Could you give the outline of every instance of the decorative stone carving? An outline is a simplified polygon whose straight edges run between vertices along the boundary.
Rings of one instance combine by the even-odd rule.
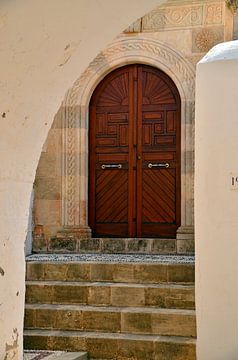
[[[134,33],[141,32],[141,27],[142,19],[140,18],[127,28],[124,31],[124,33]]]
[[[205,25],[218,25],[222,24],[223,20],[223,5],[220,1],[220,3],[208,4],[205,7]]]
[[[191,6],[169,7],[161,8],[159,7],[152,11],[148,14],[142,18],[142,31],[159,31],[164,29],[189,27],[202,25],[203,21],[203,5],[189,5]]]
[[[79,124],[77,124],[77,113],[70,105],[74,98],[71,98],[65,111],[64,116],[63,137],[62,141],[63,145],[63,153],[62,164],[63,180],[62,184],[63,186],[62,190],[63,202],[64,206],[62,209],[63,220],[63,224],[68,224],[66,225],[72,226],[78,223],[77,218],[78,201],[76,192],[77,188],[76,177],[77,173],[79,176],[79,165],[77,161],[76,151],[78,150],[77,146],[79,142],[77,128],[79,128]]]
[[[167,64],[168,67],[173,68],[175,72],[178,72],[179,76],[185,80],[194,83],[194,67],[186,61],[186,59],[176,51],[156,40],[142,38],[140,39],[129,38],[127,39],[121,39],[110,46],[96,57],[91,63],[88,68],[78,80],[70,91],[67,97],[67,107],[69,102],[72,105],[76,98],[80,98],[82,94],[81,91],[85,88],[85,84],[91,73],[91,75],[97,72],[97,68],[104,66],[108,66],[113,59],[118,57],[121,53],[121,58],[126,58],[130,55],[137,56],[139,60],[141,55],[146,54],[149,58],[153,58]]]
[[[215,35],[213,31],[209,29],[203,29],[196,35],[195,42],[198,49],[202,52],[206,52],[212,47],[215,42]]]
[[[222,27],[214,28],[215,27],[212,28],[208,27],[210,28],[197,29],[193,31],[193,52],[196,52],[205,53],[218,43],[224,41],[224,31]]]
[[[75,233],[78,238],[81,232],[76,229],[87,229],[87,189],[88,179],[87,175],[88,163],[87,131],[88,127],[88,107],[91,95],[96,86],[105,75],[117,67],[130,63],[141,62],[157,67],[166,72],[175,82],[180,92],[182,103],[182,195],[182,211],[183,225],[189,226],[193,226],[193,219],[191,215],[194,211],[191,207],[193,192],[192,176],[187,176],[187,171],[193,171],[193,160],[190,155],[191,143],[193,143],[193,132],[194,114],[191,106],[187,105],[194,100],[195,76],[195,67],[181,54],[163,43],[153,39],[143,36],[139,38],[129,37],[122,37],[117,40],[104,51],[100,53],[69,91],[63,104],[64,108],[63,119],[64,126],[63,133],[63,140],[64,148],[63,155],[62,192],[63,196],[62,205],[62,220],[67,233]]]
[[[236,13],[238,9],[238,0],[226,0],[226,3],[227,5],[233,13]]]

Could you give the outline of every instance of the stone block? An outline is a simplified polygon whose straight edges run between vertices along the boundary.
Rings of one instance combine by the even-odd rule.
[[[99,252],[100,250],[100,239],[96,238],[93,238],[89,239],[81,239],[79,242],[79,252]]]
[[[90,286],[88,290],[88,304],[91,305],[102,305],[100,306],[106,305],[110,305],[110,299],[111,291],[110,287],[106,286]]]
[[[44,336],[36,336],[32,335],[30,336],[24,336],[24,349],[30,349],[34,350],[43,349],[41,350],[49,349],[47,344],[48,340],[48,338]]]
[[[26,279],[29,280],[44,280],[45,278],[45,264],[43,263],[35,263],[27,262],[26,269]]]
[[[150,253],[151,249],[151,240],[149,239],[127,239],[127,248],[128,252],[149,253]]]
[[[194,254],[195,250],[195,244],[194,239],[190,240],[188,239],[177,239],[177,253],[180,254]]]
[[[38,285],[32,284],[26,284],[26,303],[50,303],[52,302],[54,297],[53,294],[54,289],[53,286],[45,285],[44,283],[42,284],[36,284]]]
[[[86,350],[86,339],[81,336],[70,336],[64,335],[66,336],[49,336],[48,338],[47,345],[47,349],[52,350],[74,351],[76,351]]]
[[[56,176],[60,176],[60,167],[58,166],[57,159],[58,161],[57,156],[60,154],[46,152],[42,152],[40,158],[36,174],[36,180],[37,178],[36,184],[38,184],[38,179],[43,179],[41,178],[49,177],[53,178]],[[35,188],[36,192],[38,191],[38,187],[36,185]]]
[[[34,221],[37,226],[40,226],[37,224],[43,224],[42,227],[42,231],[46,238],[46,230],[47,226],[60,228],[61,226],[61,201],[57,199],[35,199],[34,202]]]
[[[42,177],[37,177],[35,181],[35,199],[42,200],[60,200],[61,195],[60,194],[61,189],[60,186],[60,177],[58,176],[48,177],[50,176],[46,176]]]
[[[138,264],[134,265],[134,276],[135,282],[142,283],[155,283],[166,282],[167,280],[167,265],[159,264]]]
[[[108,339],[103,338],[99,337],[87,337],[86,340],[87,351],[89,352],[89,356],[92,358],[103,359],[116,359],[117,353],[117,339],[108,338]]]
[[[166,306],[166,296],[168,295],[169,291],[169,290],[162,288],[149,288],[149,287],[145,289],[145,305],[148,306],[156,306],[161,308],[165,308]]]
[[[68,266],[66,276],[66,280],[71,281],[89,281],[90,279],[90,264],[82,263],[68,263]]]
[[[120,332],[121,326],[121,317],[120,312],[100,311],[89,311],[87,310],[82,312],[83,320],[83,329],[86,331],[94,331],[113,332]]]
[[[109,239],[103,238],[102,240],[101,238],[102,244],[102,251],[106,253],[121,253],[125,251],[125,245],[126,247],[125,239],[123,239],[117,238],[119,239],[113,238]]]
[[[195,272],[194,265],[190,265],[180,264],[182,265],[169,264],[168,267],[168,282],[173,282],[190,283],[194,283],[195,281]]]
[[[151,313],[146,313],[142,311],[140,313],[136,312],[122,312],[121,315],[121,331],[124,332],[128,333],[147,334],[151,334]]]
[[[47,252],[47,240],[45,239],[44,234],[40,235],[38,235],[34,234],[33,236],[32,247],[32,251],[35,252],[39,253],[40,252]]]
[[[58,281],[67,280],[68,264],[60,263],[43,263],[45,275],[45,280],[56,280]]]
[[[36,319],[35,321],[36,316],[35,313],[35,309],[27,309],[25,310],[24,321],[24,327],[27,328],[34,328],[36,324]]]
[[[134,340],[129,338],[130,339],[119,339],[118,342],[118,355],[117,359],[130,360],[149,360],[154,359],[154,350],[153,341]],[[129,334],[128,337],[130,336]]]
[[[41,329],[56,329],[57,327],[57,319],[55,311],[50,310],[52,309],[42,308],[43,309],[36,308],[35,311],[35,327]],[[29,309],[27,309],[27,311],[32,311]]]
[[[55,316],[56,316],[55,328],[57,329],[64,330],[82,330],[83,328],[83,318],[82,311],[80,310],[70,310],[67,309],[63,310],[53,311]]]
[[[170,289],[170,293],[166,296],[165,303],[166,308],[188,309],[195,309],[195,290],[193,287],[192,289],[188,289],[184,290],[183,289],[175,290]]]
[[[137,287],[121,286],[123,287],[117,286],[111,286],[111,305],[114,306],[141,306],[145,305],[145,298],[144,287]]]
[[[195,309],[195,299],[194,288],[188,289],[177,289],[172,287],[168,288],[163,288],[158,287],[154,288],[145,288],[145,306],[156,306],[161,308],[188,309]]]
[[[187,315],[186,313],[176,314],[168,312],[162,313],[154,313],[151,317],[151,332],[154,334],[169,336],[174,336],[195,337],[196,335],[196,328],[195,315]]]
[[[52,126],[51,128],[54,129],[62,129],[65,125],[62,119],[63,119],[64,114],[65,110],[64,106],[61,105],[61,106],[55,116],[53,121]]]
[[[87,304],[88,296],[88,288],[87,286],[67,285],[68,286],[60,285],[56,285],[53,289],[53,294],[52,298],[51,303],[70,304]]]
[[[155,355],[154,359],[157,360],[196,360],[196,348],[194,343],[182,343],[182,344],[178,342],[162,342],[156,341],[155,344]]]
[[[92,263],[94,264],[90,264],[91,281],[113,281],[113,276],[115,264],[100,264]]]
[[[50,252],[63,252],[61,253],[70,252],[76,252],[77,248],[77,243],[76,239],[72,238],[62,238],[54,237],[49,240],[49,245],[48,247]]]
[[[176,252],[176,239],[153,239],[151,253],[160,254],[175,254]]]
[[[116,282],[134,282],[134,264],[114,264],[113,279]]]

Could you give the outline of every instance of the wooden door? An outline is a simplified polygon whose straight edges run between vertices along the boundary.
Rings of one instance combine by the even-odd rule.
[[[180,225],[181,192],[180,187],[180,98],[176,87],[170,78],[160,70],[144,65],[129,65],[116,70],[108,75],[97,87],[92,97],[90,105],[89,174],[89,224],[92,229],[94,236],[121,237],[175,237],[177,229]]]

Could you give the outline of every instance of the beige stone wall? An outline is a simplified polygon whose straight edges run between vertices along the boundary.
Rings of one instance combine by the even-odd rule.
[[[193,211],[194,141],[193,137],[194,129],[194,81],[187,83],[186,75],[179,76],[180,67],[175,68],[172,64],[177,55],[180,64],[184,61],[194,69],[195,65],[211,47],[218,43],[232,39],[233,27],[233,16],[223,0],[209,0],[185,1],[172,0],[162,7],[158,7],[134,23],[110,45],[114,50],[107,49],[95,59],[97,76],[93,80],[90,78],[92,71],[90,67],[83,75],[84,82],[81,86],[85,87],[90,81],[91,87],[86,94],[90,95],[97,84],[107,72],[118,66],[131,62],[147,62],[142,53],[148,51],[151,46],[150,60],[149,64],[156,66],[167,72],[174,80],[180,91],[183,103],[182,120],[183,125],[182,144],[182,225],[178,235],[181,245],[181,252],[185,251],[187,246],[184,240],[193,240],[193,233],[194,215]],[[60,242],[62,235],[61,231],[75,231],[80,228],[84,236],[87,226],[87,128],[88,115],[87,109],[90,97],[83,102],[66,98],[60,111],[57,115],[42,152],[36,176],[35,185],[34,218],[35,228],[33,246],[33,251],[49,251],[52,241]],[[156,53],[151,44],[156,44],[170,54],[158,60],[163,55]],[[120,53],[119,60],[113,59],[112,51]],[[190,95],[184,95],[182,89],[184,85]],[[187,250],[193,251],[193,245],[190,241]],[[78,118],[70,124],[70,116]],[[80,97],[76,90],[71,90],[76,93],[75,97]],[[168,67],[164,67],[167,61]],[[104,67],[104,73],[100,69]],[[72,250],[76,250],[73,244]],[[130,46],[132,50],[129,54]],[[86,154],[83,158],[82,153]]]
[[[34,206],[33,211],[34,233],[33,250],[38,249],[43,251],[47,249],[47,239],[51,238],[62,228],[61,213],[62,191],[61,192],[62,174],[62,123],[61,110],[59,110],[55,117],[42,151],[36,173],[36,176],[34,184]]]

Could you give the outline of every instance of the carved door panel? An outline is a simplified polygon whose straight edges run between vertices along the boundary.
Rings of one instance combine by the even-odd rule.
[[[138,204],[137,229],[138,233],[143,236],[154,237],[158,236],[163,237],[175,237],[177,228],[180,224],[180,105],[179,98],[174,84],[165,74],[155,69],[140,66],[138,70],[139,87],[138,99],[138,129],[142,129],[138,133],[138,152],[142,154],[141,166],[138,166],[137,176],[138,180],[137,191]]]
[[[111,73],[101,82],[95,91],[90,103],[89,180],[89,224],[93,231],[94,236],[122,237],[126,236],[133,237],[174,237],[180,222],[180,102],[177,90],[173,82],[162,72],[147,66],[139,65],[131,65],[119,69]]]

